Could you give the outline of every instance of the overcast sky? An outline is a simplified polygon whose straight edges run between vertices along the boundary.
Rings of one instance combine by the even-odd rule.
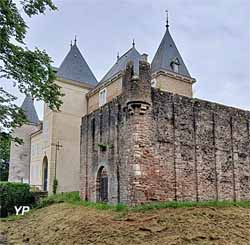
[[[142,53],[148,53],[151,61],[165,32],[165,9],[169,10],[170,31],[192,77],[196,78],[197,82],[194,87],[194,96],[200,98],[244,109],[250,109],[250,0],[156,0],[152,1],[146,0],[111,0],[107,1],[95,0],[53,0],[58,7],[58,11],[48,13],[44,16],[36,16],[30,19],[26,18],[29,29],[26,40],[28,47],[32,48],[37,47],[45,49],[54,61],[54,66],[58,67],[69,50],[71,40],[77,35],[77,44],[96,77],[99,81],[116,60],[117,51],[121,55],[131,47],[133,38],[135,38],[137,50]],[[2,80],[1,82],[7,90],[18,96],[17,105],[21,104],[24,97],[16,89],[12,87],[12,83]],[[42,103],[35,103],[40,119],[42,119]]]

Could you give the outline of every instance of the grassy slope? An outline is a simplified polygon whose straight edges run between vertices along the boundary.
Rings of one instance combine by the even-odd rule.
[[[81,244],[159,244],[250,244],[250,206],[246,202],[240,206],[232,206],[232,203],[220,203],[220,207],[215,206],[205,207],[209,204],[202,203],[203,207],[186,207],[182,202],[182,208],[159,208],[161,204],[149,205],[138,208],[129,209],[125,206],[113,207],[107,205],[82,202],[72,193],[67,196],[58,196],[45,200],[41,206],[45,206],[49,203],[67,201],[67,203],[58,203],[32,211],[26,217],[12,221],[1,222],[1,227],[3,231],[2,241],[6,237],[9,243],[16,244]],[[186,203],[186,206],[191,206],[191,204]],[[171,202],[171,207],[175,204]],[[119,212],[113,210],[117,208]]]

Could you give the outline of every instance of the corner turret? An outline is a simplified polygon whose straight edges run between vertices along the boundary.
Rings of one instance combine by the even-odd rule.
[[[146,110],[150,107],[152,103],[151,98],[151,78],[150,65],[147,61],[140,60],[139,63],[139,71],[138,73],[137,69],[133,69],[137,66],[131,62],[128,62],[123,80],[123,92],[125,96],[126,100],[126,105],[130,114],[134,114],[138,109],[140,114],[144,114]]]
[[[57,77],[68,80],[76,81],[82,83],[93,85],[97,85],[97,81],[94,75],[89,66],[83,57],[80,51],[77,46],[76,42],[76,38],[73,45],[71,45],[70,50],[64,59],[58,70],[56,74],[58,76]]]

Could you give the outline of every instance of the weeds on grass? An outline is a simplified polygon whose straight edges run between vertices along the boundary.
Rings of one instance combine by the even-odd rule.
[[[45,207],[52,204],[64,202],[76,205],[81,205],[86,207],[95,208],[99,210],[112,210],[118,212],[126,212],[131,211],[144,212],[149,210],[167,208],[179,208],[202,207],[232,207],[234,206],[246,208],[250,208],[250,201],[239,201],[235,202],[231,201],[214,201],[198,202],[194,202],[190,201],[190,202],[185,201],[181,202],[174,201],[162,202],[153,202],[132,207],[128,207],[127,205],[123,204],[111,205],[111,204],[96,202],[98,203],[81,200],[78,192],[72,192],[68,193],[65,193],[53,195],[43,199],[41,201],[36,207],[39,208]]]
[[[168,202],[154,202],[146,204],[144,204],[133,207],[132,208],[133,211],[145,211],[154,209],[171,208],[182,208],[201,207],[232,207],[234,206],[241,207],[245,208],[250,207],[250,201],[239,201],[235,202],[231,201],[210,201],[198,202],[194,202],[190,201],[190,202],[185,201],[181,202],[174,201],[170,201]]]

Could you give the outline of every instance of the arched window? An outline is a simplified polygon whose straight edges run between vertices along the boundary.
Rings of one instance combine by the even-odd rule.
[[[43,189],[44,191],[48,191],[48,160],[46,155],[43,160],[43,165],[42,170],[43,168],[42,177],[42,181],[43,179],[42,185],[43,183]]]
[[[96,200],[102,202],[108,202],[108,177],[106,169],[102,166],[103,167],[100,167],[97,174],[96,185]]]

